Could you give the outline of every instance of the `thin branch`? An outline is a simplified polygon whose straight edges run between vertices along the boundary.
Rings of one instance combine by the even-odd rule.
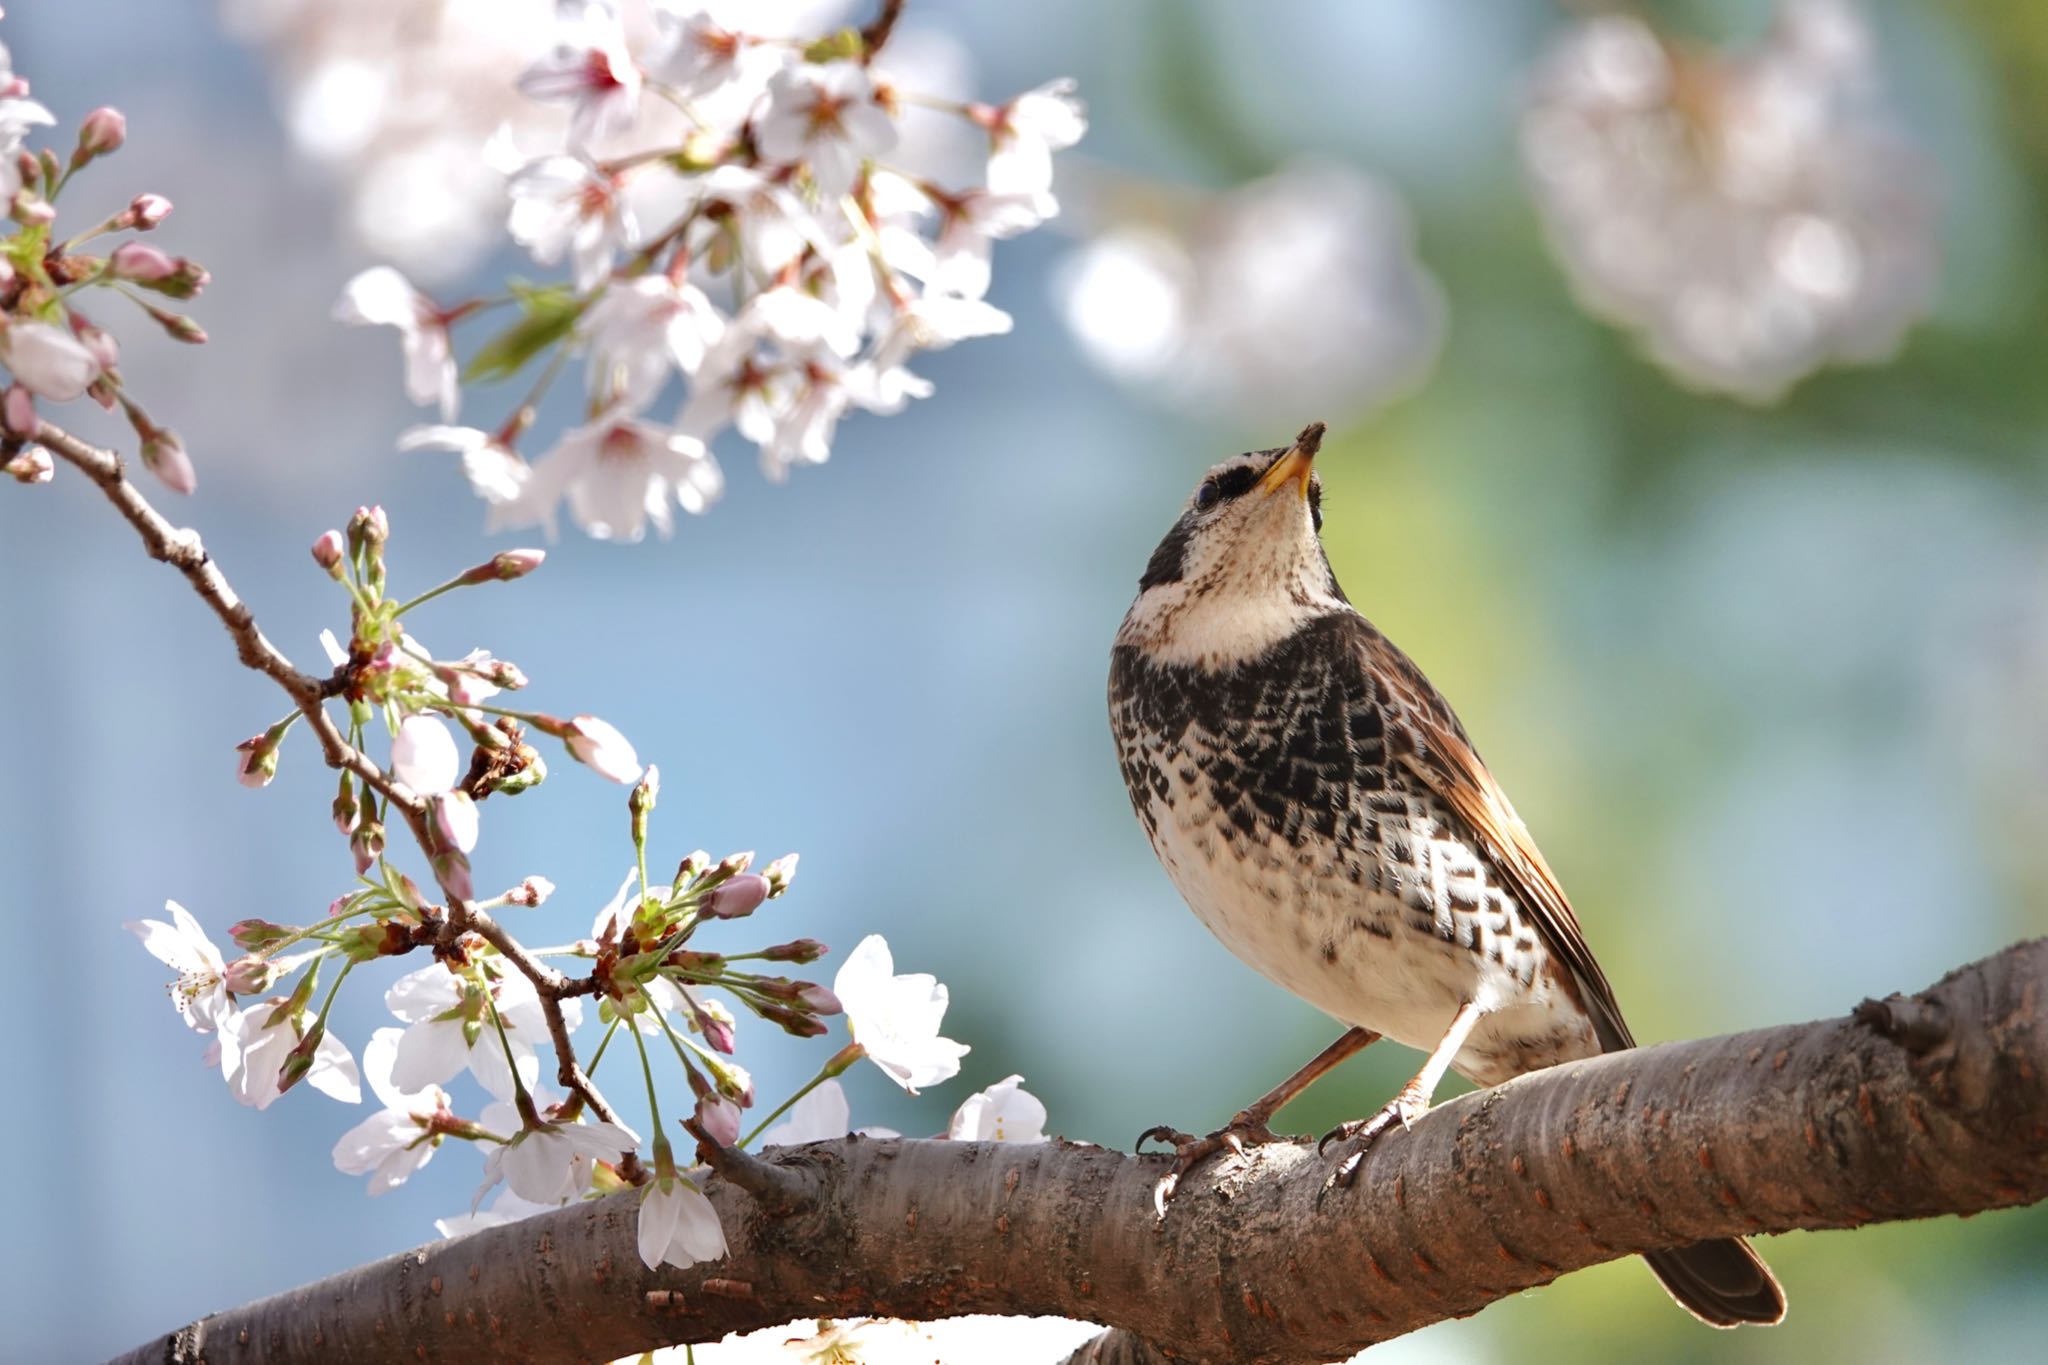
[[[708,1183],[731,1249],[719,1262],[648,1271],[636,1255],[634,1194],[616,1195],[416,1250],[188,1325],[120,1359],[242,1361],[474,1359],[580,1363],[822,1315],[933,1319],[968,1313],[1061,1314],[1124,1329],[1091,1344],[1093,1361],[1222,1360],[1298,1365],[1335,1359],[1600,1262],[1713,1237],[1834,1228],[2032,1204],[2048,1194],[2048,943],[2037,939],[1955,972],[1920,996],[1864,1005],[1853,1016],[1615,1054],[1547,1070],[1456,1099],[1372,1148],[1352,1188],[1326,1188],[1330,1166],[1306,1143],[1257,1148],[1241,1166],[1198,1169],[1159,1224],[1150,1197],[1169,1160],[1062,1141],[1026,1145],[848,1139],[770,1151],[761,1163],[803,1180],[808,1194],[794,1212],[772,1212],[728,1179]]]
[[[44,421],[33,438],[84,473],[136,530],[148,555],[177,569],[226,627],[243,665],[278,682],[308,722],[329,767],[350,771],[398,811],[422,852],[432,861],[437,846],[428,803],[348,743],[324,707],[334,690],[331,680],[304,674],[268,640],[194,530],[176,527],[163,517],[127,477],[120,455],[93,446]],[[435,938],[446,947],[470,932],[482,937],[536,986],[559,1062],[558,1080],[603,1120],[619,1124],[619,1117],[579,1066],[560,1006],[561,999],[590,992],[591,987],[573,981],[532,955],[488,913],[442,886],[449,910]],[[637,1183],[644,1176],[636,1155],[628,1153],[619,1165],[622,1176]]]

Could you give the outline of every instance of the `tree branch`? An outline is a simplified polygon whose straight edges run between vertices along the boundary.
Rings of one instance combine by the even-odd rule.
[[[1075,1359],[1325,1362],[1602,1261],[1711,1237],[1862,1225],[2034,1203],[2048,1194],[2048,940],[2032,940],[1956,972],[1917,997],[1865,1003],[1850,1017],[1615,1054],[1544,1071],[1453,1101],[1375,1146],[1351,1189],[1325,1189],[1328,1166],[1305,1144],[1258,1149],[1241,1168],[1202,1167],[1183,1186],[1163,1224],[1154,1220],[1150,1196],[1168,1161],[1062,1141],[1033,1145],[843,1139],[773,1154],[804,1196],[772,1213],[728,1180],[707,1182],[732,1248],[724,1260],[683,1271],[645,1269],[636,1254],[631,1191],[419,1249],[200,1321],[135,1349],[123,1361],[423,1360],[591,1361],[816,1316],[890,1315],[926,1320],[966,1313],[1059,1314],[1116,1326]]]

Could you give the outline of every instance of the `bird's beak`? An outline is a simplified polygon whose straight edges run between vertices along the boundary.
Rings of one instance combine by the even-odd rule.
[[[1314,422],[1302,430],[1292,448],[1278,459],[1261,478],[1256,486],[1262,494],[1271,495],[1290,483],[1294,485],[1298,497],[1306,500],[1313,461],[1327,427],[1321,422]]]

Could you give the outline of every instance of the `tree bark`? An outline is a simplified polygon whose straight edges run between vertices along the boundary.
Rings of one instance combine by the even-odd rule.
[[[1351,1188],[1325,1188],[1329,1165],[1305,1142],[1256,1149],[1243,1164],[1206,1164],[1184,1182],[1163,1223],[1154,1218],[1151,1193],[1168,1160],[1064,1141],[1033,1145],[843,1139],[725,1163],[707,1186],[728,1231],[728,1258],[684,1271],[645,1269],[635,1252],[633,1191],[398,1255],[189,1325],[129,1352],[122,1361],[585,1362],[817,1316],[883,1315],[926,1320],[966,1313],[1067,1315],[1115,1327],[1075,1359],[1324,1362],[1617,1256],[1714,1237],[1831,1228],[2029,1204],[2048,1195],[2048,940],[2033,940],[1955,972],[1918,996],[1864,1002],[1850,1017],[1649,1048],[1569,1064],[1458,1098],[1375,1145]]]

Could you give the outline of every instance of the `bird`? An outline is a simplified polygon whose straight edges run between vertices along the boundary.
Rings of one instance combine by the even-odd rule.
[[[1281,1139],[1268,1126],[1280,1107],[1344,1059],[1382,1036],[1425,1053],[1425,1063],[1384,1108],[1325,1136],[1350,1148],[1331,1181],[1349,1183],[1369,1143],[1422,1117],[1448,1068],[1485,1088],[1554,1064],[1634,1047],[1634,1040],[1559,882],[1450,705],[1413,661],[1357,611],[1339,585],[1322,546],[1322,484],[1314,465],[1326,428],[1313,422],[1289,445],[1241,454],[1210,468],[1151,557],[1114,641],[1108,691],[1114,746],[1133,808],[1170,880],[1201,922],[1242,961],[1348,1028],[1332,1045],[1205,1138],[1157,1127],[1140,1138],[1172,1141],[1176,1160],[1155,1195],[1162,1218],[1179,1179],[1200,1160]],[[1743,1240],[1721,1239],[1646,1254],[1651,1269],[1679,1305],[1712,1326],[1777,1323],[1785,1314],[1784,1292],[1764,1262]]]

